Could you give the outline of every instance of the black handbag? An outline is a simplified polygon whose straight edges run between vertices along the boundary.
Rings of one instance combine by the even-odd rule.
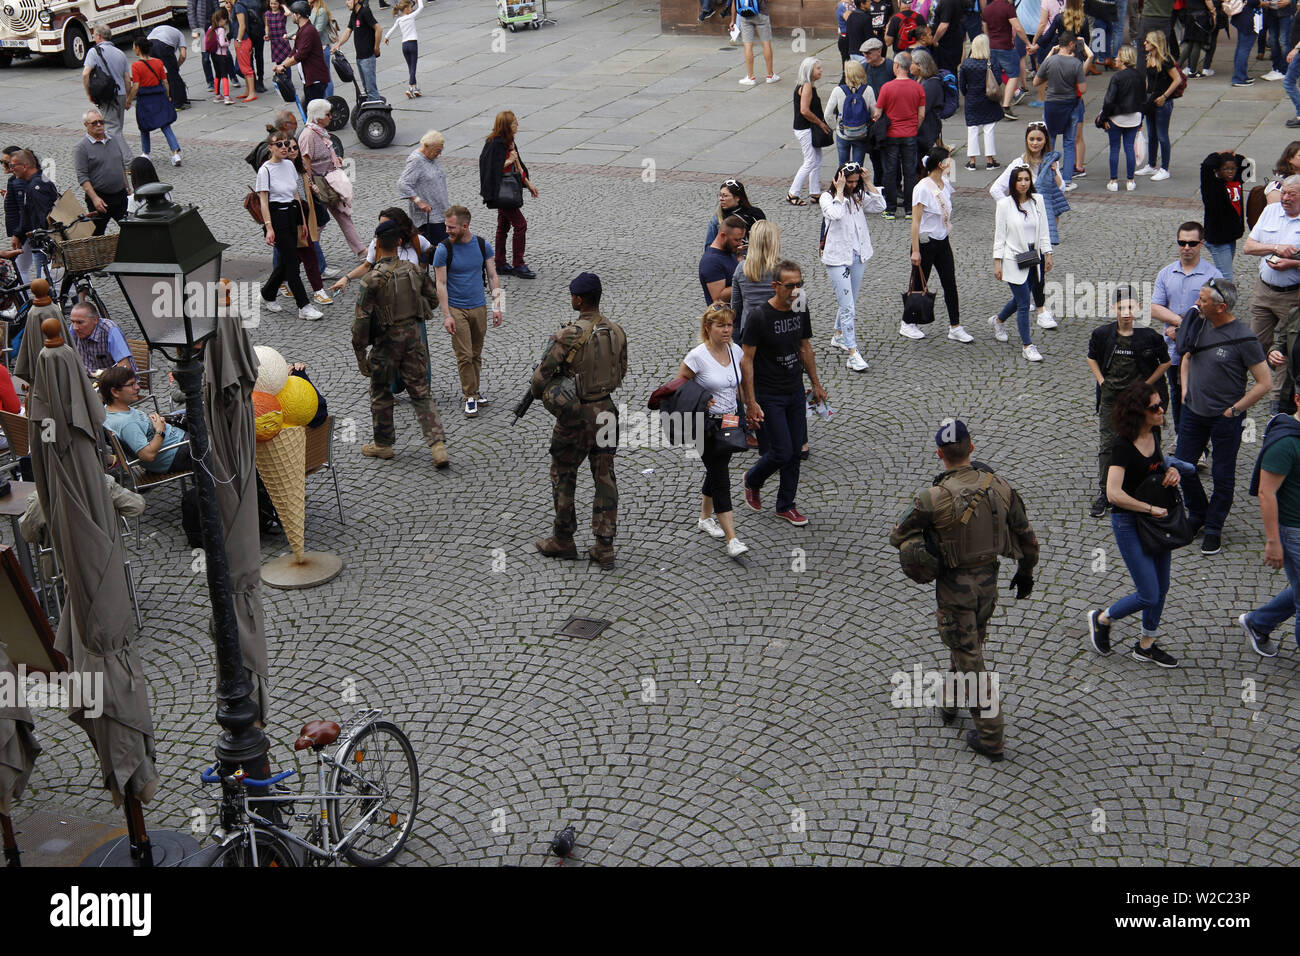
[[[1112,0],[1084,0],[1084,11],[1087,16],[1099,21],[1113,23],[1118,21],[1118,10],[1117,3]]]
[[[750,450],[744,415],[741,413],[739,379],[735,366],[736,361],[734,352],[731,356],[733,375],[736,380],[737,408],[738,425],[725,427],[720,416],[709,415],[706,420],[705,431],[705,440],[716,447],[732,453],[744,452]]]
[[[1166,509],[1166,516],[1159,518],[1143,513],[1135,513],[1137,530],[1143,549],[1152,554],[1175,550],[1191,543],[1194,537],[1194,530],[1186,511],[1181,493],[1177,487],[1166,487],[1162,484],[1165,468],[1146,478],[1138,488],[1134,496],[1145,503]]]
[[[903,308],[902,322],[915,325],[931,324],[934,320],[934,306],[936,293],[927,290],[919,267],[913,265],[908,290],[902,294]]]
[[[523,207],[523,187],[522,178],[518,172],[503,173],[498,190],[496,200],[496,208],[510,209]]]
[[[834,145],[835,142],[833,133],[823,131],[821,127],[812,124],[810,127],[813,148],[825,148]]]
[[[1030,249],[1023,252],[1016,253],[1014,257],[1015,264],[1022,268],[1030,268],[1038,265],[1041,259],[1039,252],[1035,249]]]

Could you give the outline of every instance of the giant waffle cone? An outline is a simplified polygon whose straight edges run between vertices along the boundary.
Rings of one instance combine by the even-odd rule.
[[[303,427],[287,427],[268,441],[256,443],[257,467],[278,514],[287,538],[299,563],[303,560],[305,520],[305,451],[306,433]]]

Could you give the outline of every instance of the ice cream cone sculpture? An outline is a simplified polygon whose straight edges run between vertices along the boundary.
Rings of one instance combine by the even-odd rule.
[[[303,563],[305,519],[305,467],[306,433],[304,427],[285,427],[270,439],[256,443],[256,457],[257,467],[271,499],[277,510],[281,523],[294,554],[296,563]]]

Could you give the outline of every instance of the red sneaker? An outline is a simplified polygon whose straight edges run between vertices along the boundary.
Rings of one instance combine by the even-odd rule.
[[[777,512],[777,517],[781,518],[796,526],[804,526],[808,524],[808,518],[800,513],[797,509],[792,507],[786,510]]]
[[[759,491],[750,487],[745,484],[744,489],[745,501],[750,508],[755,511],[762,511],[762,506]]]

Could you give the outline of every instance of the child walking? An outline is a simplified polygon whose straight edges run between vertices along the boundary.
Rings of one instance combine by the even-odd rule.
[[[418,4],[414,4],[409,0],[399,0],[392,10],[396,21],[385,36],[384,42],[386,46],[393,32],[400,28],[402,41],[402,52],[408,68],[409,84],[406,94],[408,98],[422,96],[417,84],[416,67],[418,56],[418,38],[414,19],[424,7],[424,0],[418,0]]]
[[[227,28],[229,19],[224,9],[219,8],[212,14],[209,28],[205,37],[205,51],[211,54],[211,62],[214,72],[214,102],[220,102],[226,105],[234,105],[230,95],[229,38]]]

